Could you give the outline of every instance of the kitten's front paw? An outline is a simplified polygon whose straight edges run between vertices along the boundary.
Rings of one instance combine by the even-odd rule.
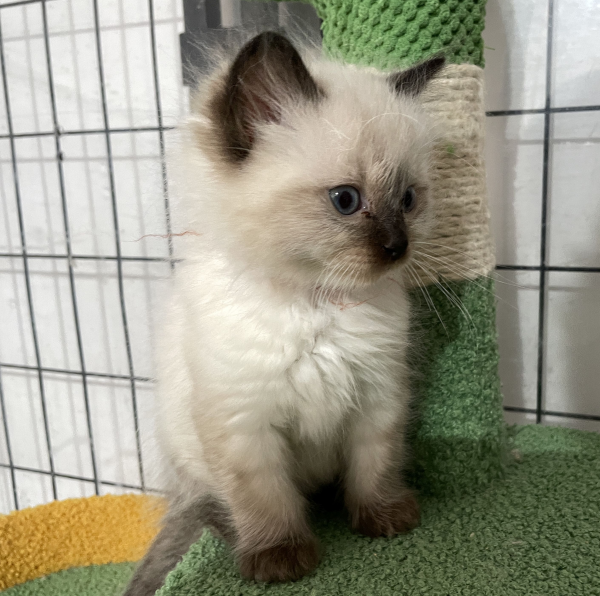
[[[400,533],[406,533],[418,526],[420,521],[420,511],[418,503],[414,494],[407,490],[400,497],[387,501],[359,504],[352,513],[352,528],[367,536],[372,537],[386,536],[390,537]]]
[[[240,572],[244,578],[264,582],[279,582],[297,580],[311,571],[317,566],[319,559],[317,541],[313,538],[300,540],[290,539],[276,546],[261,550],[255,550],[241,553],[238,561]]]

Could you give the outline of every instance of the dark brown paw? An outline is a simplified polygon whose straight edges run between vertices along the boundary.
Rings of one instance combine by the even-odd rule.
[[[413,492],[407,491],[398,498],[386,502],[376,502],[357,506],[352,515],[352,525],[354,529],[367,536],[372,537],[386,536],[390,537],[400,533],[406,533],[418,526],[420,519],[420,509]]]
[[[297,580],[311,571],[317,566],[319,558],[317,544],[314,539],[310,538],[295,542],[291,539],[276,546],[257,551],[250,551],[240,554],[238,563],[240,571],[244,578],[264,582],[279,582]]]

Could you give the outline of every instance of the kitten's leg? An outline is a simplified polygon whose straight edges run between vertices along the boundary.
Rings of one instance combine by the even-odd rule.
[[[409,531],[419,524],[419,507],[413,492],[404,485],[401,475],[402,458],[404,450],[404,426],[401,414],[387,407],[370,405],[352,419],[346,442],[345,502],[351,516],[352,527],[368,536],[391,536]]]
[[[290,474],[292,460],[288,445],[280,433],[271,427],[262,427],[252,432],[238,433],[233,437],[223,440],[217,451],[212,453],[220,470],[220,488],[229,508],[237,534],[236,550],[240,572],[244,577],[261,581],[286,581],[298,579],[318,565],[318,552],[316,540],[308,525],[305,500],[295,485]]]
[[[123,596],[151,596],[162,586],[166,576],[176,565],[186,553],[191,545],[200,538],[205,527],[211,527],[228,542],[233,542],[235,537],[233,529],[229,523],[225,508],[209,496],[204,496],[194,502],[184,504],[180,502],[173,503],[163,521],[163,527],[155,539],[146,555],[137,568]]]

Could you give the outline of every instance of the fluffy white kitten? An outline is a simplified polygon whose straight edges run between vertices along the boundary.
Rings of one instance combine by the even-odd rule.
[[[208,524],[233,545],[242,576],[262,581],[295,580],[318,565],[318,547],[307,518],[307,497],[325,483],[340,483],[353,528],[372,537],[408,531],[419,522],[418,504],[401,479],[405,425],[410,397],[406,359],[410,307],[402,274],[413,243],[426,237],[433,224],[428,192],[431,139],[417,96],[444,63],[436,57],[408,71],[387,75],[316,58],[303,58],[284,36],[264,32],[245,45],[233,60],[223,65],[198,92],[190,119],[184,124],[185,144],[182,156],[189,225],[201,234],[176,270],[173,296],[157,353],[159,362],[160,438],[177,480],[166,524],[128,587],[128,596],[153,594],[167,573]]]

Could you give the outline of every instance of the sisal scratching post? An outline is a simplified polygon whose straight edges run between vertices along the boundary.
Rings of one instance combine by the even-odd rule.
[[[505,449],[504,427],[497,367],[498,357],[495,323],[494,283],[490,277],[495,264],[490,235],[483,157],[484,110],[483,105],[483,39],[485,0],[313,0],[323,22],[323,41],[327,51],[347,61],[386,69],[405,68],[441,51],[451,64],[428,88],[423,100],[440,138],[435,154],[433,194],[437,212],[437,225],[431,245],[422,247],[421,266],[417,266],[413,295],[415,306],[414,343],[419,352],[415,358],[418,426],[413,442],[415,465],[414,481],[422,492],[433,494],[459,493],[483,486],[502,474]]]

